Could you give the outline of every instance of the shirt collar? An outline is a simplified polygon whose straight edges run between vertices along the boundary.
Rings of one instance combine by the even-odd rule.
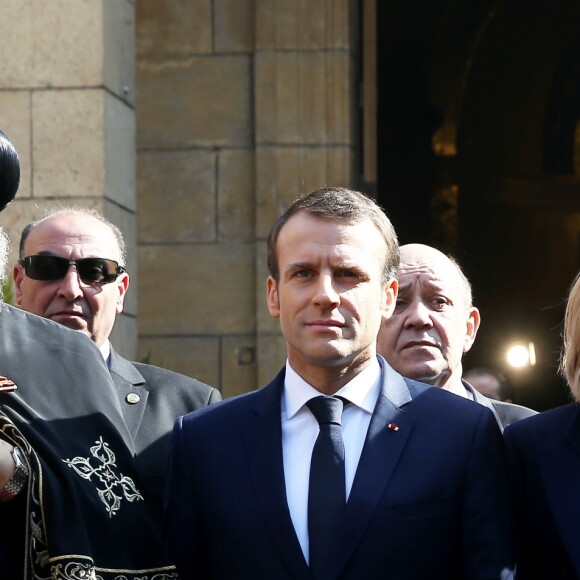
[[[377,358],[373,357],[371,363],[338,391],[334,396],[342,396],[354,405],[372,415],[380,390],[381,369]],[[307,401],[316,396],[321,396],[320,392],[313,387],[295,372],[287,360],[284,388],[283,403],[286,414],[286,419],[291,419],[304,405]]]
[[[444,390],[455,394],[464,398],[472,398],[470,394],[465,387],[461,381],[460,381],[449,384],[444,387]]]
[[[108,367],[110,362],[110,357],[111,347],[110,342],[107,338],[100,347],[98,347],[104,360],[107,365]]]

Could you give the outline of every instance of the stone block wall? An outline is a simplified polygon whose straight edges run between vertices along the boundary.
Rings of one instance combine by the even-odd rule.
[[[221,388],[225,397],[255,387],[254,190],[253,105],[252,97],[253,1],[167,1],[143,0],[137,3],[137,78],[138,224],[140,276],[140,302],[139,331],[141,356]]]
[[[356,97],[355,66],[356,52],[353,30],[356,26],[353,3],[348,0],[324,0],[306,1],[262,0],[256,2],[255,95],[256,197],[256,259],[260,298],[257,303],[257,343],[258,381],[260,385],[273,377],[285,357],[285,344],[280,336],[278,322],[270,317],[266,309],[264,280],[267,274],[265,264],[267,235],[273,222],[289,203],[301,194],[328,185],[352,186],[354,171],[354,132]]]
[[[140,0],[136,1],[137,146],[137,178],[139,265],[139,356],[220,387],[225,397],[256,388],[271,379],[286,359],[277,321],[270,318],[265,307],[265,239],[275,218],[297,195],[325,185],[353,185],[356,47],[353,34],[355,1],[349,0]]]
[[[134,4],[132,0],[50,0],[0,0],[0,48],[4,56],[0,72],[0,127],[14,142],[21,160],[21,186],[16,200],[0,215],[0,224],[12,238],[11,264],[17,259],[16,246],[23,226],[30,221],[41,217],[48,208],[65,205],[81,205],[98,209],[125,232],[129,251],[128,267],[132,276],[133,288],[126,303],[126,314],[119,318],[112,339],[119,351],[130,357],[136,356],[137,272],[136,243],[134,71]]]
[[[118,321],[112,339],[117,349],[129,358],[145,359],[220,387],[225,397],[249,390],[268,381],[285,360],[285,349],[276,320],[270,318],[265,307],[265,240],[274,218],[299,194],[326,185],[352,185],[356,86],[353,0],[0,0],[0,44],[6,57],[0,70],[0,127],[13,139],[21,158],[22,182],[18,198],[0,217],[0,222],[16,243],[23,226],[54,206],[78,204],[98,209],[122,229],[128,242],[131,283],[125,314]]]

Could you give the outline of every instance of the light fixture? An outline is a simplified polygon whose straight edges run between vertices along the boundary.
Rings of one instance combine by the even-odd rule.
[[[517,342],[519,343],[514,343],[509,346],[506,352],[506,357],[508,364],[512,367],[516,368],[533,367],[536,363],[535,347],[533,342],[523,343],[525,342]]]

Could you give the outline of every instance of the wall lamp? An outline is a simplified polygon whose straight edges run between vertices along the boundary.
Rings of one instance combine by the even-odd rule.
[[[510,345],[509,346],[506,351],[506,359],[509,366],[515,368],[532,367],[536,365],[536,356],[534,342],[525,342],[515,342]]]

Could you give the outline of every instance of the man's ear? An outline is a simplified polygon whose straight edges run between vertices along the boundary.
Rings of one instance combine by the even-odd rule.
[[[119,314],[123,312],[124,306],[124,300],[130,283],[128,274],[125,272],[120,274],[115,283],[117,287],[118,293],[116,305],[116,313]]]
[[[274,318],[280,318],[280,306],[279,301],[278,286],[276,280],[270,275],[267,280],[267,304],[270,315]]]
[[[22,292],[21,287],[22,281],[24,277],[24,271],[22,267],[17,263],[13,268],[13,275],[15,290],[15,301],[17,305],[21,305],[22,297]]]
[[[397,279],[393,278],[384,286],[384,296],[382,308],[382,315],[383,319],[387,319],[391,317],[395,309],[398,292],[399,284]]]
[[[475,340],[477,332],[479,328],[481,320],[479,311],[476,307],[471,307],[468,311],[468,315],[466,323],[466,335],[465,335],[463,352],[465,353],[469,351],[473,344]]]

